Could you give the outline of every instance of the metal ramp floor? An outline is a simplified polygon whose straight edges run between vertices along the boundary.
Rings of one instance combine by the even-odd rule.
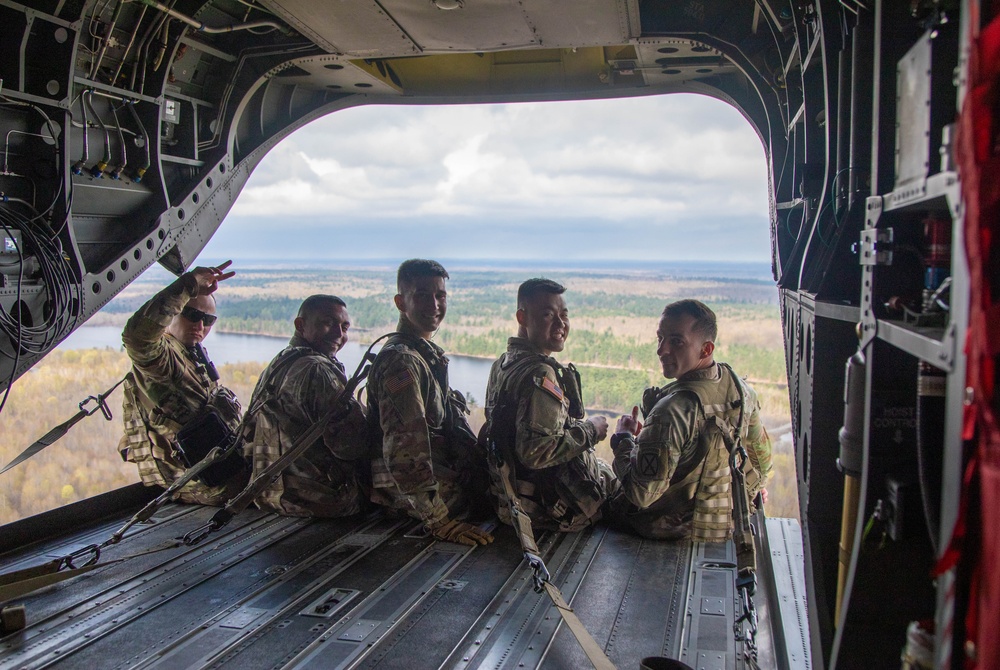
[[[101,555],[105,566],[13,601],[25,605],[28,627],[0,639],[0,670],[38,668],[177,668],[588,668],[587,658],[546,597],[533,591],[531,577],[511,528],[497,527],[495,543],[474,549],[425,537],[413,521],[376,514],[339,520],[294,519],[249,511],[237,516],[223,531],[190,548],[175,540],[208,520],[216,509],[171,504]],[[553,580],[618,668],[638,668],[642,657],[665,656],[705,669],[744,667],[744,646],[735,639],[734,622],[739,605],[734,586],[734,556],[731,544],[710,545],[648,541],[603,525],[574,534],[542,533],[537,539]],[[760,667],[808,667],[807,632],[774,625],[776,620],[789,621],[787,610],[804,622],[804,602],[787,594],[799,577],[780,563],[802,548],[796,521],[767,520],[768,537],[785,545],[762,550],[778,560],[763,571],[756,601],[761,623],[758,638]],[[118,517],[64,531],[57,537],[0,556],[0,572],[42,563],[107,538],[129,517],[128,511]],[[779,581],[785,598],[764,597]]]

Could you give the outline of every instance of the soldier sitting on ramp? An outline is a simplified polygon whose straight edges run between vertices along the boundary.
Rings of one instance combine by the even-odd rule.
[[[335,355],[348,340],[350,321],[345,302],[337,296],[311,295],[303,301],[294,320],[295,332],[286,348],[275,357],[262,374],[253,394],[244,427],[247,455],[252,458],[255,475],[274,462],[293,445],[300,434],[330,412],[348,381],[342,364]],[[368,499],[362,483],[365,479],[367,465],[366,420],[361,404],[350,397],[350,407],[345,417],[328,425],[319,439],[285,469],[277,479],[257,496],[255,503],[262,509],[293,516],[340,517],[358,513],[365,508]]]
[[[177,438],[178,433],[204,416],[207,410],[214,410],[223,431],[235,432],[239,424],[241,408],[234,394],[219,384],[217,372],[201,345],[217,319],[214,294],[220,282],[236,275],[233,271],[226,272],[231,260],[215,268],[198,267],[185,273],[143,305],[128,321],[121,337],[132,364],[124,385],[123,417],[125,433],[118,446],[123,459],[137,464],[144,485],[167,487],[182,476],[185,470],[200,458],[184,452]],[[210,485],[201,480],[187,482],[178,492],[176,498],[184,502],[221,505],[244,486],[247,478],[240,457],[235,455],[236,463],[225,469],[220,481]]]
[[[570,326],[563,285],[547,279],[529,279],[519,286],[517,298],[518,336],[509,338],[507,350],[492,366],[487,388],[486,411],[487,417],[486,436],[513,472],[512,486],[522,510],[529,516],[534,528],[574,532],[599,520],[604,502],[618,487],[612,469],[595,455],[594,446],[606,437],[608,425],[603,416],[585,420],[578,374],[573,366],[564,367],[550,355],[563,350]],[[511,473],[500,473],[495,465],[491,469],[494,495],[499,499],[498,515],[504,522],[511,523],[509,503],[501,477],[509,477]]]
[[[613,466],[621,482],[621,491],[612,504],[615,516],[644,537],[670,539],[690,538],[696,541],[724,541],[733,533],[733,477],[730,468],[730,444],[741,443],[747,453],[745,477],[747,499],[754,500],[759,492],[766,503],[765,481],[771,470],[771,445],[759,415],[760,405],[756,392],[725,363],[715,363],[716,315],[704,304],[695,300],[682,300],[665,306],[657,331],[657,353],[665,378],[677,380],[661,388],[649,388],[643,395],[644,427],[637,420],[638,407],[619,419],[611,444],[615,455]]]

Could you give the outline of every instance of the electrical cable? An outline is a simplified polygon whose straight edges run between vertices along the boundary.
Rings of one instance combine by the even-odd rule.
[[[83,300],[82,288],[74,273],[59,236],[68,224],[72,203],[72,181],[66,202],[66,215],[58,231],[52,232],[49,218],[61,201],[63,193],[63,180],[58,180],[58,186],[48,206],[39,212],[36,205],[19,198],[6,198],[0,209],[0,227],[17,242],[13,243],[18,255],[16,304],[10,313],[0,309],[0,330],[6,337],[6,342],[0,337],[0,355],[12,360],[11,372],[0,405],[1,412],[6,403],[23,354],[43,355],[48,352],[53,344],[61,339],[75,328],[79,319],[77,312]],[[37,275],[45,292],[40,323],[27,325],[30,317],[22,298],[28,259],[38,263]],[[42,117],[54,141],[53,151],[57,165],[61,163],[61,150],[59,142],[59,128],[40,107],[32,103],[10,100],[0,94],[0,104],[30,108]],[[20,232],[20,240],[12,233],[15,229]],[[6,348],[13,344],[12,352]],[[26,215],[20,208],[27,210]]]
[[[271,46],[263,47],[253,47],[245,49],[240,52],[239,59],[233,74],[228,80],[225,91],[221,97],[216,118],[221,119],[226,117],[228,105],[242,69],[251,58],[282,54],[289,54],[299,52],[307,52],[315,49],[315,45],[310,42],[293,45],[288,45],[278,50]],[[210,139],[198,143],[198,150],[203,151],[216,148],[221,140],[222,123],[217,123]],[[262,50],[257,53],[256,49]]]

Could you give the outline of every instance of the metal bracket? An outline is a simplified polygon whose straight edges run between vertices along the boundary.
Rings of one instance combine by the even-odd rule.
[[[859,251],[859,265],[891,265],[893,260],[893,252],[894,232],[892,228],[868,229],[862,230]]]

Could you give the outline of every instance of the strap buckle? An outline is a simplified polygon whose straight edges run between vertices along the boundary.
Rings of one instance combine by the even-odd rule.
[[[185,534],[182,539],[183,544],[187,546],[193,546],[199,543],[209,535],[213,530],[213,524],[211,521]]]
[[[106,420],[110,421],[114,418],[106,402],[105,394],[94,396],[89,396],[79,403],[78,408],[88,416],[91,416],[99,410],[101,411]],[[85,406],[92,401],[96,403],[94,407],[89,409]]]
[[[542,559],[538,556],[529,552],[525,552],[524,556],[529,566],[533,571],[533,580],[534,584],[533,588],[536,593],[542,593],[545,589],[544,584],[550,581],[550,574]]]

